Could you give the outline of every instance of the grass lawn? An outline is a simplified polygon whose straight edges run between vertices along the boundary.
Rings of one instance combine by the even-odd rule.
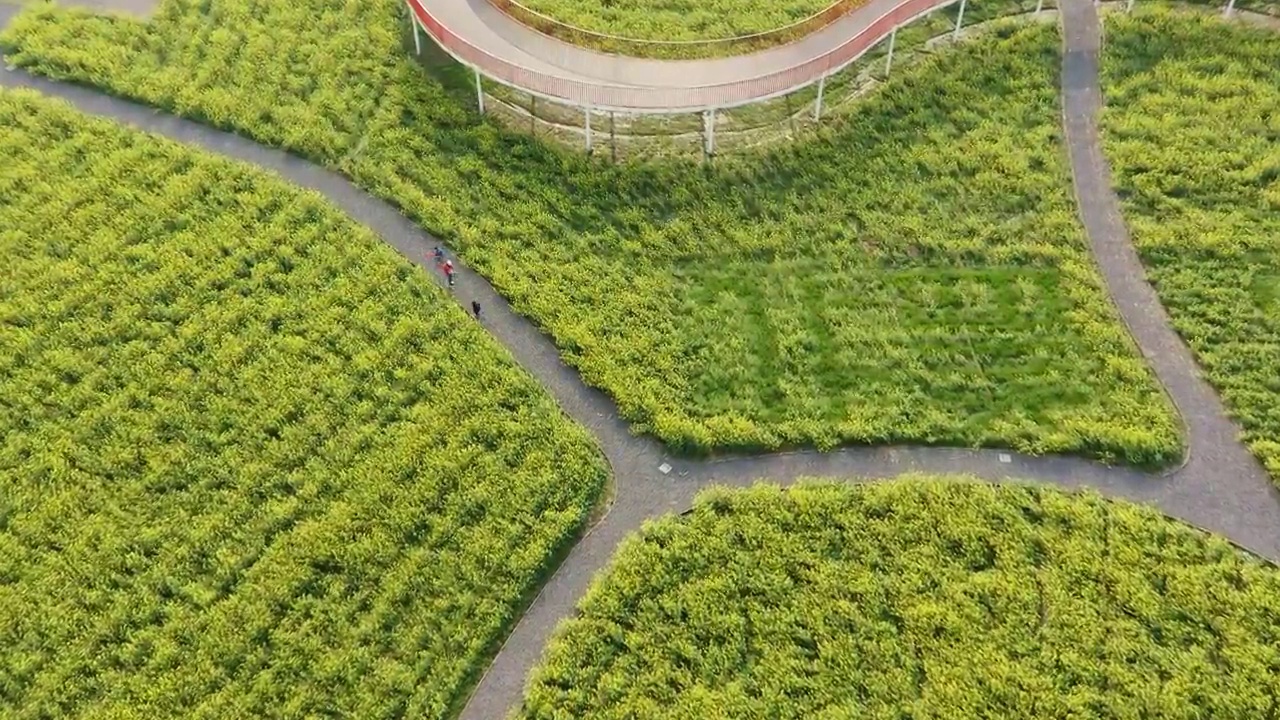
[[[756,34],[781,28],[805,20],[832,5],[835,0],[776,0],[766,3],[749,0],[714,0],[692,3],[687,0],[518,0],[525,7],[565,24],[596,33],[643,40],[666,41],[690,41],[726,39]]]
[[[1246,557],[1224,541],[1164,518],[1151,509],[1043,488],[988,485],[929,477],[867,486],[808,484],[786,490],[762,485],[746,491],[715,489],[702,493],[690,515],[656,520],[625,542],[579,606],[578,615],[561,626],[528,687],[521,718],[589,720],[635,718],[1027,718],[1265,718],[1280,700],[1280,570]]]
[[[635,427],[684,450],[905,442],[1008,446],[1031,452],[1075,452],[1148,464],[1166,463],[1181,454],[1177,422],[1105,296],[1075,216],[1058,120],[1058,37],[1052,27],[1008,27],[909,69],[815,140],[709,167],[677,162],[608,166],[476,120],[468,75],[424,72],[408,58],[396,3],[217,3],[166,0],[151,26],[52,9],[27,10],[4,37],[11,61],[57,77],[75,78],[277,144],[338,167],[448,240],[522,312],[539,323],[588,382],[609,392]]]
[[[1152,8],[1128,17],[1110,17],[1103,75],[1108,109],[1104,121],[1106,148],[1136,245],[1152,280],[1175,323],[1244,429],[1246,440],[1274,477],[1280,478],[1280,34]]]
[[[606,467],[584,430],[570,423],[530,377],[427,278],[320,198],[252,169],[96,120],[31,92],[0,91],[0,250],[6,262],[0,277],[0,648],[0,716],[17,720],[43,718],[447,717],[557,553],[577,534],[605,484]]]

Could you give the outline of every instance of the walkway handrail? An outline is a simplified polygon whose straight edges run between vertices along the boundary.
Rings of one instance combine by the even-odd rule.
[[[851,62],[898,27],[931,10],[951,4],[957,0],[907,0],[883,14],[850,39],[824,54],[790,67],[742,80],[720,84],[675,88],[641,87],[572,79],[533,70],[494,56],[451,31],[429,13],[420,0],[406,0],[412,12],[426,32],[456,59],[503,83],[534,94],[552,98],[577,106],[606,110],[670,113],[729,108],[778,96],[812,83]]]
[[[560,21],[530,8],[516,0],[487,0],[495,8],[535,31],[564,42],[586,48],[628,56],[647,58],[683,59],[739,55],[791,42],[821,29],[849,13],[865,5],[870,0],[838,0],[813,15],[783,26],[746,35],[706,40],[652,40],[616,35],[590,30]]]

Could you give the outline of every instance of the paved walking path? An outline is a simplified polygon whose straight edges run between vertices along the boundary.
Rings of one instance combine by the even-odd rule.
[[[1062,78],[1065,132],[1082,219],[1109,289],[1139,345],[1186,420],[1191,457],[1185,467],[1161,477],[1066,457],[1031,457],[995,451],[908,447],[852,448],[826,453],[813,451],[701,461],[669,457],[655,440],[632,436],[609,397],[587,386],[560,358],[552,342],[511,309],[484,280],[459,264],[454,297],[466,308],[476,299],[485,307],[484,324],[524,368],[536,377],[573,419],[591,429],[612,467],[617,492],[607,516],[575,547],[518,624],[479,685],[462,715],[466,720],[499,718],[520,700],[524,682],[559,620],[569,617],[592,577],[606,564],[620,540],[656,514],[687,509],[695,493],[710,484],[747,485],[759,478],[787,484],[802,476],[875,480],[911,471],[972,474],[989,480],[1026,479],[1068,487],[1091,487],[1111,496],[1151,503],[1171,515],[1226,536],[1261,555],[1280,561],[1280,497],[1257,462],[1236,439],[1237,431],[1213,390],[1201,379],[1189,351],[1172,330],[1129,241],[1100,147],[1098,117],[1101,101],[1098,73],[1099,21],[1091,0],[1062,0],[1065,43]],[[87,88],[36,78],[21,70],[0,70],[0,86],[33,88],[69,101],[82,110],[272,170],[294,183],[318,191],[442,282],[441,274],[429,266],[428,253],[438,242],[385,202],[370,195],[339,174],[236,135],[226,133]],[[0,3],[0,27],[11,14]]]

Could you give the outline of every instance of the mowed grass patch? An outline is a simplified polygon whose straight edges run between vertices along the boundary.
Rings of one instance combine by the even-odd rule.
[[[576,616],[561,625],[529,682],[519,718],[534,719],[712,718],[973,718],[1266,717],[1280,693],[1280,570],[1241,553],[1225,541],[1163,517],[1150,508],[1034,486],[994,486],[957,479],[915,477],[877,485],[802,484],[786,490],[764,484],[748,490],[710,489],[699,496],[688,515],[656,519],[626,541],[580,603]]]
[[[6,261],[0,276],[0,648],[0,717],[13,718],[446,717],[546,571],[582,526],[605,482],[606,466],[584,430],[574,425],[500,347],[422,274],[320,198],[254,170],[84,116],[29,91],[0,91],[0,250]]]
[[[337,166],[447,240],[522,312],[540,324],[586,381],[609,392],[633,426],[687,452],[892,441],[1004,446],[1032,452],[1074,452],[1154,466],[1178,458],[1181,444],[1174,414],[1110,305],[1076,219],[1059,131],[1058,38],[1052,27],[1007,26],[906,70],[812,141],[709,166],[677,162],[611,166],[475,120],[471,79],[446,71],[427,75],[383,41],[395,22],[395,4],[361,45],[351,24],[339,40],[306,27],[307,4],[256,11],[240,5],[209,17],[181,0],[169,0],[153,28],[114,23],[99,34],[94,22],[60,11],[29,11],[6,36],[15,62],[58,76],[80,78],[298,150]],[[1036,327],[1006,308],[950,319],[913,293],[882,292],[859,278],[913,274],[988,273],[988,292],[1002,303],[1009,295],[993,285],[1005,271],[1024,279],[1056,273],[1053,311]],[[874,368],[865,362],[887,312],[905,318],[894,359]],[[305,70],[256,51],[237,61],[233,48],[261,47],[274,38],[315,60]],[[721,292],[744,303],[767,303],[773,329],[749,327]],[[996,378],[1014,377],[1033,390],[974,407]],[[314,135],[282,120],[315,112],[317,128],[353,127],[352,135]],[[1061,361],[1037,369],[1031,336],[1052,341]],[[1021,334],[1019,357],[1010,358],[1001,333]],[[375,107],[364,105],[365,85],[380,88]],[[823,353],[815,362],[792,361],[813,346]],[[214,46],[197,50],[186,40],[207,37]],[[284,41],[287,26],[311,42]],[[221,104],[230,95],[250,95],[243,104]],[[281,83],[291,79],[306,86],[284,93]],[[381,48],[378,65],[362,47]]]
[[[729,266],[690,279],[689,316],[704,323],[691,334],[707,339],[692,355],[699,384],[694,390],[717,416],[745,416],[760,407],[764,422],[781,426],[800,417],[817,417],[840,433],[842,426],[859,428],[888,443],[905,438],[935,440],[962,426],[979,438],[994,423],[1028,408],[1050,409],[1061,403],[1086,403],[1090,387],[1071,366],[1082,338],[1065,318],[1072,306],[1059,287],[1061,275],[1053,269],[1003,268],[981,269],[934,268],[899,270],[839,269],[815,261],[798,260],[761,267]],[[1070,436],[1072,418],[1048,415],[1033,420]],[[930,394],[948,396],[948,405],[921,410]],[[1064,379],[1050,388],[1037,379],[1050,374]],[[1022,431],[1020,441],[1036,443],[1034,434]],[[1020,433],[1006,425],[1005,433]]]
[[[1108,108],[1104,118],[1105,144],[1133,237],[1151,279],[1181,333],[1243,427],[1246,441],[1274,476],[1280,479],[1280,307],[1276,281],[1280,274],[1280,33],[1152,9],[1132,16],[1109,18],[1107,50],[1103,69]]]

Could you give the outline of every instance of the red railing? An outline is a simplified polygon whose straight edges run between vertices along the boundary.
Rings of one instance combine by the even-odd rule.
[[[907,0],[877,18],[857,34],[835,48],[819,56],[794,66],[738,81],[714,85],[668,88],[623,86],[605,82],[570,79],[525,68],[497,57],[474,45],[446,28],[429,13],[419,0],[405,0],[428,34],[454,57],[498,81],[532,93],[558,99],[577,106],[610,109],[655,112],[674,112],[731,107],[774,96],[808,84],[855,59],[899,26],[933,9],[951,4],[956,0]]]

